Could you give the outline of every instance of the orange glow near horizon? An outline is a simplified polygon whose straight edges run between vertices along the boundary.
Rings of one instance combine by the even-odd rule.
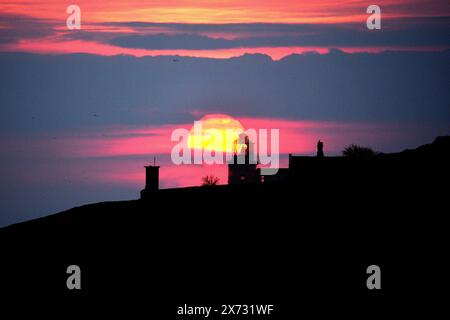
[[[143,166],[152,163],[155,156],[161,168],[161,188],[168,188],[201,185],[201,177],[210,174],[218,176],[221,183],[226,183],[227,165],[175,165],[171,162],[170,155],[175,143],[170,140],[173,130],[181,128],[188,130],[192,127],[192,123],[170,124],[147,126],[114,126],[63,133],[57,137],[43,134],[32,137],[1,137],[0,142],[11,159],[34,159],[34,171],[27,171],[28,162],[23,162],[24,166],[16,178],[28,184],[39,183],[57,184],[66,179],[84,185],[97,184],[129,186],[135,189],[141,187],[143,182]],[[236,128],[241,126],[246,129],[280,129],[280,159],[281,167],[287,167],[287,154],[315,155],[317,140],[324,141],[326,155],[339,155],[341,150],[350,143],[365,145],[379,151],[395,151],[391,149],[381,149],[386,141],[397,142],[405,138],[405,132],[411,133],[411,128],[398,126],[398,123],[389,124],[313,121],[249,117],[237,117],[231,127]],[[222,128],[229,127],[223,123]]]
[[[82,10],[83,22],[88,23],[131,21],[142,21],[177,23],[314,23],[344,23],[360,21],[365,21],[366,17],[365,9],[368,5],[367,1],[343,0],[312,1],[308,0],[269,0],[265,1],[255,0],[169,0],[165,1],[157,0],[111,0],[107,1],[95,0],[79,0],[75,2]],[[0,11],[4,13],[26,15],[39,18],[60,21],[65,21],[67,15],[65,11],[70,3],[58,0],[19,0],[19,1],[0,3]],[[381,0],[378,5],[390,9],[385,13],[384,18],[393,18],[414,16],[418,14],[401,10],[403,6],[413,6],[415,2],[411,0]],[[421,16],[437,16],[443,13],[433,7],[422,11]]]
[[[123,126],[99,129],[95,132],[78,133],[75,137],[73,134],[67,136],[63,135],[56,139],[45,139],[31,143],[27,148],[36,153],[40,150],[56,150],[65,156],[72,158],[105,158],[162,155],[170,155],[172,147],[176,144],[170,140],[172,132],[176,129],[183,128],[189,131],[193,127],[192,123],[158,125],[142,127],[127,127]],[[392,137],[397,125],[362,123],[355,123],[320,121],[308,121],[281,119],[246,117],[233,118],[236,122],[230,125],[233,128],[258,129],[280,129],[280,153],[306,154],[314,154],[316,143],[319,138],[326,141],[326,151],[337,155],[347,142],[366,144],[365,141],[373,141],[375,137],[379,137],[381,141],[388,137]],[[359,137],[360,141],[354,141],[348,137]],[[16,143],[14,138],[7,145]],[[213,120],[210,125],[216,126]],[[222,128],[228,127],[223,124]],[[6,139],[3,143],[7,143]]]

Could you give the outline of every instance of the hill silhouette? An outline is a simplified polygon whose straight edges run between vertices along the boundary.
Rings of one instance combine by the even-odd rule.
[[[2,247],[0,295],[10,297],[141,297],[181,299],[245,299],[268,299],[326,297],[421,297],[449,295],[446,287],[448,230],[446,226],[450,146],[450,137],[438,137],[433,143],[411,150],[389,154],[378,154],[369,159],[347,161],[340,165],[314,164],[309,172],[298,173],[286,181],[251,185],[221,186],[158,190],[149,199],[98,203],[78,207],[56,214],[0,229]],[[380,265],[382,272],[382,291],[369,291],[366,287],[366,267],[372,264]],[[66,288],[66,267],[72,264],[78,264],[82,271],[82,291],[71,291]]]

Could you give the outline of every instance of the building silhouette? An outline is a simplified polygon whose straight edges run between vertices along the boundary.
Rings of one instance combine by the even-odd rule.
[[[149,166],[145,166],[146,172],[146,182],[145,187],[141,192],[141,199],[145,198],[150,194],[159,190],[159,169],[160,167],[155,165],[151,165]]]
[[[306,178],[309,176],[321,176],[329,170],[336,170],[335,165],[340,166],[342,163],[342,157],[325,157],[324,152],[324,144],[320,139],[317,144],[317,156],[313,157],[309,156],[294,156],[289,153],[289,163],[288,168],[279,168],[275,175],[261,175],[261,170],[257,167],[257,163],[252,163],[251,158],[251,153],[253,149],[251,149],[252,143],[246,135],[245,140],[245,163],[240,164],[236,161],[238,157],[236,151],[234,155],[233,163],[228,164],[228,184],[232,185],[252,183],[294,182],[301,177]]]
[[[228,164],[228,185],[261,184],[266,183],[283,182],[294,183],[302,178],[306,180],[313,179],[327,174],[327,172],[332,172],[343,168],[344,157],[325,157],[323,150],[323,142],[319,140],[317,144],[317,156],[313,157],[307,156],[294,156],[289,153],[289,163],[288,168],[279,168],[275,175],[261,175],[261,171],[258,167],[258,160],[254,148],[254,144],[247,135],[243,134],[235,142],[233,155]],[[145,166],[146,172],[146,182],[145,187],[141,192],[141,199],[149,198],[152,194],[159,190],[159,166],[153,165]]]
[[[385,179],[395,177],[396,181],[410,180],[419,178],[423,175],[430,175],[427,170],[435,166],[442,166],[442,162],[447,164],[450,157],[450,137],[437,137],[432,144],[425,145],[413,150],[405,150],[401,152],[388,154],[376,153],[371,157],[348,156],[325,156],[323,142],[319,140],[317,144],[317,156],[296,156],[289,154],[288,168],[279,168],[276,175],[261,175],[261,171],[258,167],[258,160],[251,154],[254,150],[250,140],[247,136],[242,139],[246,143],[236,146],[232,160],[228,165],[228,185],[258,184],[259,185],[279,183],[295,187],[309,186],[316,187],[320,190],[324,188],[339,190],[345,186],[362,185],[368,181],[372,183],[379,183]],[[146,166],[146,186],[141,192],[141,199],[150,198],[159,188],[159,166]],[[416,168],[424,169],[419,172]]]
[[[261,180],[260,170],[261,169],[257,168],[258,163],[257,159],[255,155],[254,147],[254,143],[250,141],[249,137],[245,134],[241,134],[239,138],[240,141],[244,140],[244,144],[239,145],[237,140],[235,144],[233,156],[231,163],[228,163],[228,184],[231,185],[242,184],[255,183],[259,183]]]

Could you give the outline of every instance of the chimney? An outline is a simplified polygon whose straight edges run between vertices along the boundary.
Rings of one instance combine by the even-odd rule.
[[[157,166],[153,165],[154,166],[145,166],[146,170],[146,181],[145,190],[148,191],[155,191],[159,189],[159,168],[161,167]]]

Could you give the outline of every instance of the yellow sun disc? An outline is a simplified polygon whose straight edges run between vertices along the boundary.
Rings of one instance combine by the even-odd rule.
[[[225,114],[211,114],[203,117],[191,128],[188,139],[188,147],[192,149],[200,149],[218,152],[233,152],[235,148],[235,143],[238,139],[240,134],[245,131],[241,123],[237,120]]]

